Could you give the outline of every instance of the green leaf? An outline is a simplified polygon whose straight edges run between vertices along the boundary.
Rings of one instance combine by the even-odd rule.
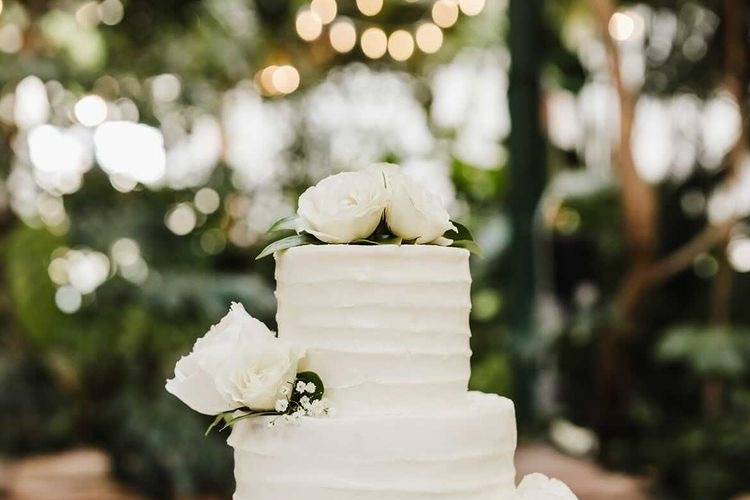
[[[390,236],[386,237],[373,239],[360,239],[352,241],[352,244],[377,245],[401,245],[403,239],[399,237],[395,236]]]
[[[298,373],[294,385],[295,388],[298,382],[302,382],[306,384],[312,382],[315,386],[315,391],[311,394],[301,394],[295,390],[293,390],[292,402],[298,402],[302,396],[307,395],[310,399],[312,401],[320,400],[325,393],[325,387],[321,378],[317,373],[310,371]]]
[[[475,241],[471,240],[458,240],[452,242],[451,246],[455,247],[464,248],[470,251],[471,253],[481,257],[482,256],[482,252],[481,248]]]
[[[278,251],[302,245],[315,243],[317,240],[312,236],[303,232],[302,234],[297,234],[277,240],[271,243],[262,250],[255,260],[261,259]]]
[[[470,230],[464,225],[456,221],[451,221],[456,228],[456,230],[450,230],[446,232],[443,236],[446,238],[456,241],[475,241],[474,237]]]
[[[300,226],[300,217],[297,215],[291,215],[278,220],[269,228],[268,232],[274,232],[279,231],[292,230],[296,231]]]
[[[227,415],[226,413],[221,413],[215,416],[215,418],[204,433],[204,436],[208,436],[211,431],[221,422],[225,420]]]

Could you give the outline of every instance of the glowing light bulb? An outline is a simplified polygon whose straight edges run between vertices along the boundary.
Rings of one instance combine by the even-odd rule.
[[[460,9],[465,15],[470,16],[475,16],[482,12],[485,6],[486,2],[485,0],[458,0]]]
[[[386,34],[382,29],[373,27],[364,31],[361,37],[360,42],[363,52],[368,58],[375,59],[381,58],[387,52],[388,40]]]
[[[297,16],[295,24],[296,30],[299,36],[304,40],[310,42],[315,40],[322,34],[322,21],[318,14],[308,9],[302,9]]]
[[[455,0],[439,0],[433,4],[432,13],[433,22],[443,28],[448,28],[454,25],[457,21],[459,13],[459,9]]]
[[[389,53],[394,60],[399,61],[404,61],[410,58],[414,51],[414,40],[412,36],[408,31],[402,30],[396,30],[389,36],[387,48]]]
[[[374,16],[378,14],[382,9],[383,5],[383,0],[357,0],[356,4],[361,13],[367,16]]]
[[[430,54],[437,52],[443,44],[443,34],[441,29],[433,23],[426,22],[419,26],[416,32],[416,42],[419,48],[424,52]]]
[[[284,65],[276,68],[271,77],[271,81],[275,90],[283,94],[289,94],[293,92],[298,88],[300,81],[300,75],[296,68],[290,65]]]
[[[310,7],[313,12],[317,14],[323,24],[329,24],[335,19],[337,12],[337,5],[336,0],[312,0]]]
[[[334,23],[330,28],[329,37],[331,45],[337,52],[342,53],[350,52],[356,44],[357,38],[356,29],[350,20],[341,20]]]

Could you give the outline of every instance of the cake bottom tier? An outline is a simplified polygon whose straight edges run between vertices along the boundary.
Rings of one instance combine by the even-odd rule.
[[[268,428],[266,419],[250,419],[239,422],[233,430],[228,442],[235,450],[236,500],[435,500],[505,500],[515,498],[515,473],[513,459],[516,446],[516,426],[513,402],[500,396],[469,392],[462,406],[418,415],[414,414],[320,418],[304,418],[299,425],[279,425]]]

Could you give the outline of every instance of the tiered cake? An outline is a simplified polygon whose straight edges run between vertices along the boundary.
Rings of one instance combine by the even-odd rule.
[[[337,413],[333,417],[304,419],[301,424],[269,427],[267,418],[247,419],[235,424],[228,442],[235,450],[236,500],[503,500],[516,498],[513,456],[517,442],[513,402],[499,396],[467,391],[470,370],[469,323],[471,282],[468,250],[430,245],[304,245],[276,254],[276,269],[279,337],[308,350],[302,368],[316,371],[326,383],[326,394]]]

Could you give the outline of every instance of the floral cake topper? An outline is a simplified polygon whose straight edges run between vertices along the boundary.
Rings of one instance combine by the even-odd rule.
[[[259,259],[280,250],[307,244],[430,244],[465,248],[476,254],[481,253],[470,231],[464,226],[451,220],[440,198],[403,173],[397,164],[379,163],[360,171],[339,173],[328,177],[308,189],[300,196],[297,214],[280,220],[271,227],[272,241],[257,257]]]

